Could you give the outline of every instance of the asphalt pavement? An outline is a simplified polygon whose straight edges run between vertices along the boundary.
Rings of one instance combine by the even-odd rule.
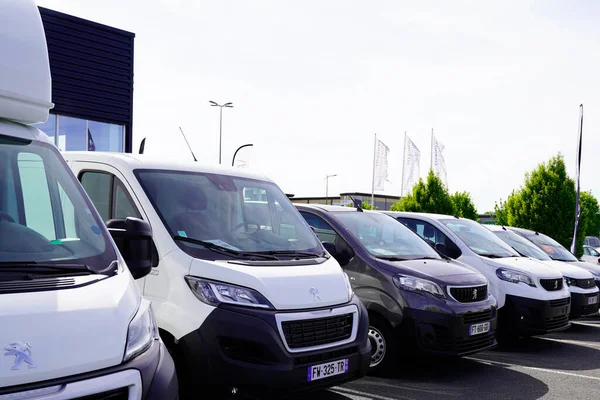
[[[414,357],[404,360],[398,370],[388,376],[374,377],[370,376],[329,390],[292,397],[293,400],[303,399],[318,400],[385,400],[408,399],[517,399],[522,400],[545,399],[600,399],[600,316],[572,323],[572,327],[565,331],[527,339],[509,348],[501,348],[476,354],[456,360],[425,360]]]

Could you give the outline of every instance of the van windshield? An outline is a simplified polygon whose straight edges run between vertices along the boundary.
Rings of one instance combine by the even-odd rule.
[[[559,243],[553,239],[545,235],[537,234],[526,236],[531,241],[547,254],[550,257],[554,260],[569,262],[575,262],[579,261],[570,251],[565,248]]]
[[[511,231],[493,231],[493,233],[499,237],[517,251],[524,256],[539,260],[548,261],[552,259],[549,256],[530,241],[515,233]]]
[[[344,211],[335,213],[336,217],[349,232],[362,244],[365,249],[375,257],[406,260],[427,258],[442,259],[437,252],[419,236],[403,224],[393,218],[383,214],[372,212],[354,212]]]
[[[28,272],[49,268],[48,264],[58,264],[72,267],[80,265],[90,272],[105,271],[116,259],[116,253],[108,239],[108,235],[92,205],[59,152],[51,144],[35,141],[17,139],[0,135],[0,272],[5,272],[10,268],[26,264]],[[5,274],[0,274],[1,281]]]
[[[475,221],[464,219],[448,219],[440,221],[451,230],[473,251],[478,255],[493,258],[519,257],[518,253],[501,239],[495,235],[491,231]]]
[[[265,181],[221,174],[166,170],[135,170],[135,174],[162,221],[180,248],[192,257],[206,259],[255,258],[261,255],[265,259],[276,259],[302,257],[314,258],[325,255],[324,249],[314,233],[284,193],[275,184]]]

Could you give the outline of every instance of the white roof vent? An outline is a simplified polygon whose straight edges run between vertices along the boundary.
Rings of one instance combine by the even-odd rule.
[[[34,0],[0,0],[0,118],[27,124],[43,122],[47,120],[50,109],[54,106],[51,101],[51,78],[45,33],[39,11]]]

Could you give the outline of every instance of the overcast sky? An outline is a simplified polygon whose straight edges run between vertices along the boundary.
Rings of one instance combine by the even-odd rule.
[[[388,179],[383,194],[400,195],[404,131],[421,149],[421,177],[426,175],[430,161],[430,129],[443,144],[450,192],[469,190],[480,213],[491,209],[495,202],[523,183],[524,173],[560,151],[564,154],[570,175],[574,176],[579,103],[584,103],[584,136],[581,185],[600,197],[600,46],[599,1],[443,1],[255,0],[251,1],[143,0],[37,0],[39,5],[109,25],[135,33],[134,151],[146,136],[146,152],[175,158],[192,157],[177,127],[182,126],[199,162],[218,163],[219,109],[209,106],[209,100],[234,103],[234,108],[223,110],[223,163],[228,164],[237,146],[252,142],[255,148],[240,157],[250,156],[252,167],[274,179],[285,192],[301,196],[325,196],[325,174],[340,174],[330,180],[330,193],[371,190],[374,132],[390,148]]]

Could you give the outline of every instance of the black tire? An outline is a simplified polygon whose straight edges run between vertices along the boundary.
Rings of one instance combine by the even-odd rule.
[[[161,337],[174,362],[178,381],[178,400],[188,400],[193,398],[193,389],[190,385],[191,379],[188,370],[185,366],[185,360],[180,346],[174,343],[171,337],[163,337],[164,335]]]
[[[368,336],[371,343],[372,349],[371,363],[368,372],[370,374],[375,374],[387,371],[397,364],[397,355],[398,343],[388,322],[383,318],[377,315],[369,315],[369,331]]]

